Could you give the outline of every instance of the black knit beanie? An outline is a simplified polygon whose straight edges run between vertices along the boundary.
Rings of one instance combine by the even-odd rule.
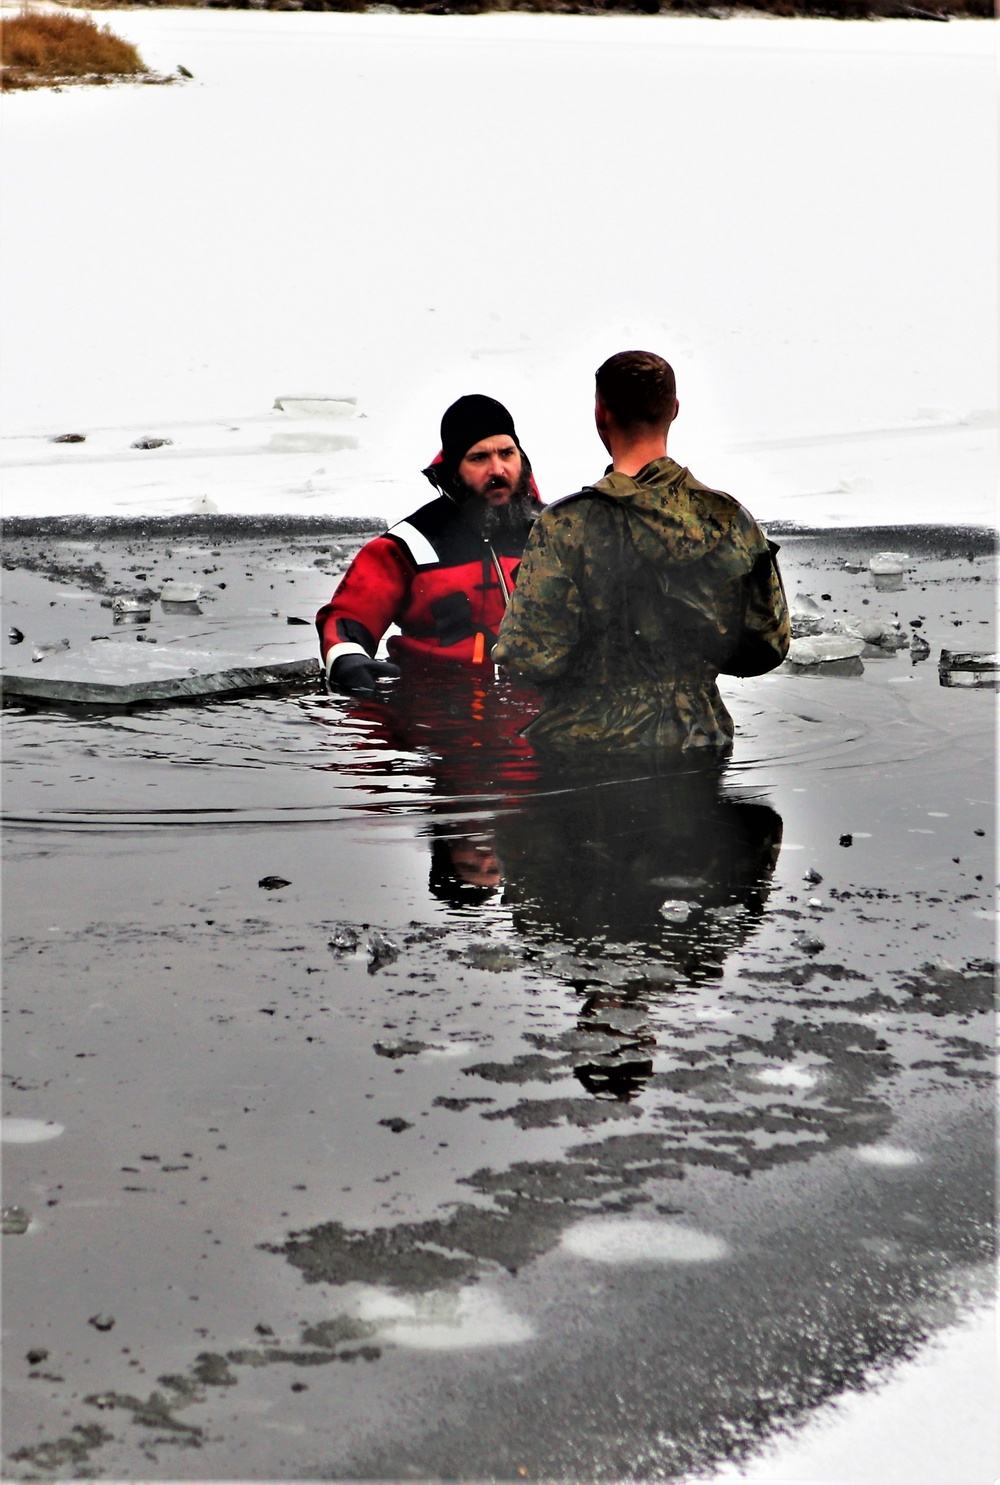
[[[450,482],[469,449],[485,438],[507,434],[520,448],[511,414],[499,401],[481,394],[471,394],[460,398],[446,410],[441,420],[442,475]]]

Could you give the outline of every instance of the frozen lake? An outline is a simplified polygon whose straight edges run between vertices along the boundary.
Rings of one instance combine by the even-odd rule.
[[[799,519],[818,526],[933,521],[992,523],[995,499],[997,382],[995,63],[990,25],[507,15],[442,17],[117,10],[112,20],[156,69],[193,71],[191,83],[16,95],[3,100],[5,210],[0,260],[7,283],[2,354],[4,500],[8,514],[171,514],[210,501],[217,509],[401,517],[413,508],[445,406],[467,391],[484,391],[510,406],[545,499],[577,488],[605,466],[591,420],[593,371],[610,353],[633,345],[661,352],[676,366],[681,407],[671,452],[704,480],[738,495],[760,519]],[[309,393],[358,397],[354,424],[297,421],[271,413],[274,398]],[[147,434],[173,438],[171,447],[137,452],[129,446]],[[47,436],[82,432],[85,445],[51,446]]]

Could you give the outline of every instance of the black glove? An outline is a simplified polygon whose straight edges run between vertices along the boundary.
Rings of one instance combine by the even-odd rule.
[[[327,682],[329,690],[337,689],[357,696],[372,697],[377,693],[377,681],[379,677],[396,678],[400,676],[400,668],[391,662],[374,659],[364,654],[348,653],[336,658],[329,670]]]

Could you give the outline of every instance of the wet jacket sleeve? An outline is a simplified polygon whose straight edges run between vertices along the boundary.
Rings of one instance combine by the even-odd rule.
[[[500,627],[494,659],[512,675],[523,677],[539,684],[555,681],[567,671],[580,634],[581,598],[572,574],[572,552],[562,538],[566,515],[547,509],[535,522],[518,570],[517,583]]]
[[[791,637],[790,615],[777,560],[778,546],[760,537],[765,549],[757,558],[743,585],[743,613],[736,646],[732,654],[720,667],[723,673],[744,677],[761,675],[775,668],[786,657]]]
[[[376,537],[360,550],[345,574],[329,603],[320,609],[316,617],[322,658],[327,667],[339,654],[362,653],[374,656],[381,638],[392,623],[396,622],[408,598],[414,567],[398,543],[386,537]]]

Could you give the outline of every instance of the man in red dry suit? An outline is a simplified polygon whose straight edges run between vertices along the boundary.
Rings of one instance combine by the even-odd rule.
[[[498,401],[479,394],[462,397],[445,411],[441,425],[441,453],[423,473],[438,493],[437,497],[360,549],[333,596],[316,617],[328,687],[361,696],[375,695],[378,678],[400,675],[399,665],[418,659],[455,662],[467,666],[491,666],[491,654],[530,528],[541,507],[528,458],[520,447],[510,412]],[[402,631],[388,640],[389,662],[375,659],[380,639],[392,623]]]

